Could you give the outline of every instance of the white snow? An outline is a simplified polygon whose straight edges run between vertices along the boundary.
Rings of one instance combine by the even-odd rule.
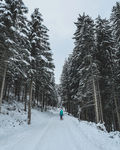
[[[12,109],[16,108],[16,110],[10,111],[6,110],[7,106],[8,105],[4,104],[4,108],[2,110],[3,114],[0,115],[0,150],[120,150],[120,142],[119,131],[118,133],[112,132],[114,133],[109,133],[99,130],[98,129],[96,124],[95,123],[91,123],[84,121],[80,121],[80,122],[75,118],[66,114],[64,115],[64,119],[62,120],[59,119],[59,111],[57,110],[50,110],[46,112],[41,112],[36,110],[32,110],[32,124],[28,126],[26,123],[26,119],[27,115],[21,108],[24,107],[20,104],[16,102],[15,106],[9,104],[9,106]],[[5,113],[10,113],[8,114]]]
[[[33,59],[34,61],[35,59],[35,58],[31,56],[29,56],[29,59],[31,63]]]

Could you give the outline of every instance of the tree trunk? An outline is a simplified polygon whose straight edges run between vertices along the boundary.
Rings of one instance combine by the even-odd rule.
[[[18,96],[17,94],[18,97],[18,101],[20,101],[20,90],[18,90]]]
[[[81,108],[79,104],[78,109],[78,119],[80,122],[81,116]]]
[[[90,63],[92,74],[92,78],[93,86],[94,96],[95,108],[96,122],[97,123],[100,121],[99,116],[99,111],[98,104],[97,93],[96,89],[95,80],[92,67],[92,60],[90,56]]]
[[[94,76],[93,79],[93,83],[94,97],[95,105],[96,119],[96,123],[100,122],[99,121],[99,115],[98,102],[96,90],[95,81]]]
[[[71,113],[70,110],[70,100],[68,100],[68,113],[70,114]]]
[[[9,85],[7,93],[7,102],[9,100],[10,90],[11,87]]]
[[[98,92],[99,101],[100,111],[100,120],[102,124],[104,122],[103,115],[103,111],[101,98],[99,85],[98,78],[97,80]]]
[[[33,84],[33,80],[31,78],[30,85],[30,90],[29,97],[28,110],[28,125],[32,124],[31,123],[31,110],[32,96]]]
[[[113,124],[112,122],[113,126],[112,131],[115,131],[116,129],[116,125],[115,120],[114,111],[112,107],[112,120]]]
[[[24,91],[24,87],[22,91],[21,89],[21,100],[22,104],[24,100],[24,95],[25,95]]]
[[[26,83],[25,87],[24,100],[24,111],[27,111],[27,85]]]
[[[37,108],[39,105],[39,101],[37,96]]]
[[[42,95],[42,101],[41,112],[43,112],[44,106],[44,101],[43,92]]]
[[[5,64],[5,66],[4,71],[2,84],[0,94],[0,114],[1,112],[1,107],[2,103],[3,93],[5,82],[6,74],[7,68],[7,64]]]
[[[8,88],[8,84],[5,83],[4,88],[3,100],[4,99],[6,99],[7,95]]]
[[[120,131],[120,116],[118,108],[117,101],[115,94],[114,95],[114,99],[116,110],[117,118],[118,124],[118,128]]]

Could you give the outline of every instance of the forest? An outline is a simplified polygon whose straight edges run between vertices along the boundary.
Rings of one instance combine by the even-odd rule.
[[[76,30],[73,36],[74,44],[74,48],[72,52],[65,61],[62,72],[60,84],[56,86],[54,71],[55,65],[53,59],[53,55],[49,41],[48,29],[44,24],[43,17],[38,8],[35,8],[29,20],[27,16],[29,10],[24,4],[22,0],[1,0],[0,3],[0,113],[2,113],[2,103],[7,102],[8,104],[14,101],[21,102],[24,106],[24,110],[28,113],[27,120],[28,124],[31,124],[31,109],[36,107],[40,108],[42,112],[46,110],[48,106],[57,107],[58,105],[58,96],[61,100],[59,106],[63,106],[67,112],[80,120],[84,120],[99,123],[103,123],[108,131],[113,131],[120,130],[120,2],[116,2],[111,11],[110,18],[103,18],[99,15],[95,20],[85,13],[79,15],[77,21],[75,22]]]
[[[61,84],[59,88],[61,94],[61,98],[66,109],[70,113],[77,117],[81,120],[85,120],[94,122],[98,123],[99,122],[103,123],[108,131],[120,130],[120,3],[117,1],[115,6],[113,6],[111,14],[109,19],[103,18],[99,15],[94,21],[90,16],[84,13],[78,17],[77,21],[75,22],[76,28],[73,39],[74,39],[74,47],[73,51],[65,61],[61,77]]]
[[[31,20],[27,20],[26,14],[28,13],[28,9],[21,0],[6,0],[0,2],[0,113],[1,111],[1,107],[3,100],[10,102],[14,100],[24,103],[24,110],[27,111],[27,105],[28,107],[28,124],[32,123],[31,122],[31,107],[37,106],[42,108],[41,110],[45,109],[45,106],[49,105],[56,106],[56,98],[57,100],[55,87],[54,70],[54,65],[49,40],[48,31],[47,27],[43,23],[43,18],[37,7],[31,15]]]

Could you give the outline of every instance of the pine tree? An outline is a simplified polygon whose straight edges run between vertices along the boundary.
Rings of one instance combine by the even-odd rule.
[[[115,45],[114,43],[115,51],[115,63],[113,72],[114,82],[113,80],[114,85],[113,89],[114,95],[114,101],[116,110],[117,118],[117,129],[119,129],[120,131],[120,116],[119,109],[120,109],[119,105],[120,105],[119,101],[120,93],[119,95],[120,91],[120,84],[119,86],[120,80],[120,25],[119,27],[120,21],[120,3],[118,2],[116,2],[116,4],[113,8],[112,10],[111,17],[112,28],[113,32],[112,33],[115,40]]]
[[[112,116],[111,112],[112,98],[111,100],[110,96],[112,92],[111,90],[113,86],[112,83],[112,77],[113,63],[114,47],[113,49],[114,42],[113,40],[111,26],[108,20],[104,19],[101,19],[100,15],[96,20],[96,52],[95,56],[97,61],[98,67],[100,73],[99,80],[100,90],[102,102],[103,109],[103,113],[107,115],[104,115],[104,120],[107,126],[107,124],[109,124],[108,127],[109,129],[107,130],[110,130],[110,126],[112,126],[112,121],[108,120],[108,118],[110,119],[112,117],[108,117],[108,115]]]
[[[69,73],[70,65],[69,67],[70,62],[70,58],[69,56],[68,60],[66,60],[64,64],[63,69],[61,76],[61,81],[60,88],[61,86],[60,94],[61,92],[60,96],[61,95],[62,102],[66,109],[69,114],[71,112],[71,108],[70,110],[71,107],[70,102],[71,101],[70,96],[69,85],[70,87],[70,79],[69,81],[70,73],[69,75],[70,71]]]
[[[12,68],[16,68],[18,73],[20,70],[21,69],[17,66],[15,65],[19,62],[24,62],[22,58],[23,55],[20,54],[22,54],[21,51],[23,49],[21,46],[21,49],[19,48],[21,43],[25,41],[24,40],[21,28],[23,29],[22,25],[25,23],[23,22],[25,19],[23,15],[25,13],[27,13],[27,9],[22,1],[18,1],[14,0],[13,1],[9,0],[5,0],[5,2],[1,2],[0,5],[1,9],[0,12],[2,15],[0,16],[1,26],[1,36],[0,41],[1,39],[1,44],[4,46],[2,50],[3,50],[3,56],[2,63],[5,67],[4,72],[11,69],[11,67],[12,65]],[[3,90],[5,82],[4,82],[2,82],[1,94],[0,99],[0,103],[2,102],[3,92]],[[6,77],[4,75],[3,80],[4,81]],[[3,74],[6,75],[6,73]]]
[[[74,35],[75,43],[75,48],[73,54],[73,64],[75,65],[74,69],[76,72],[76,75],[73,76],[75,77],[74,79],[76,82],[75,86],[77,87],[76,92],[74,96],[76,100],[78,100],[79,105],[85,109],[85,105],[92,103],[93,103],[93,98],[95,102],[96,118],[97,122],[99,122],[98,105],[96,94],[95,84],[95,77],[97,72],[97,68],[95,62],[93,62],[94,58],[94,52],[95,48],[94,41],[94,23],[92,19],[84,14],[82,15],[84,16],[79,16],[77,24],[76,22],[77,29]],[[86,109],[85,112],[87,111]]]
[[[54,74],[53,73],[54,67],[53,62],[52,55],[49,42],[48,43],[49,38],[47,34],[48,29],[43,25],[43,21],[42,16],[39,11],[39,9],[35,9],[32,15],[31,16],[31,20],[29,24],[30,31],[29,36],[30,41],[31,45],[30,54],[31,52],[31,68],[29,71],[29,75],[32,81],[30,82],[34,82],[35,98],[32,98],[33,94],[30,93],[29,108],[29,112],[28,114],[30,118],[31,101],[34,99],[34,104],[37,98],[37,101],[41,102],[42,108],[43,111],[44,107],[46,102],[47,105],[47,98],[53,99],[53,95],[55,94],[51,93],[54,91],[54,82],[53,78]],[[30,89],[32,89],[29,91],[33,92],[33,83],[31,83]],[[29,120],[29,125],[30,123],[30,119]],[[41,99],[38,98],[39,96]],[[39,92],[40,94],[40,95],[38,94]],[[52,96],[52,98],[49,97]]]

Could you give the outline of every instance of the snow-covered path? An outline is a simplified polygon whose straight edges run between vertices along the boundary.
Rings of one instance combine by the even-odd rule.
[[[14,130],[14,127],[11,131],[7,132],[1,136],[0,137],[0,150],[119,150],[120,148],[120,144],[115,143],[115,140],[109,138],[107,134],[90,125],[85,122],[80,122],[80,123],[74,118],[67,115],[64,116],[64,120],[59,120],[59,116],[58,112],[48,112],[46,113],[36,112],[37,111],[33,112],[34,117],[31,126],[24,125]]]

